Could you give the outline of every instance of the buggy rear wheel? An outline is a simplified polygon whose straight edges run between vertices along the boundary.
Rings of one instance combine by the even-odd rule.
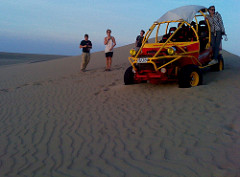
[[[211,70],[214,71],[220,71],[224,70],[224,62],[223,58],[221,54],[219,54],[218,57],[218,63],[214,64],[216,65],[211,66]]]

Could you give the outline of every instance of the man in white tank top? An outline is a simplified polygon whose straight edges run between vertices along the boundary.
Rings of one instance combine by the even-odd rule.
[[[105,71],[110,71],[111,69],[112,59],[113,53],[113,49],[116,45],[116,42],[114,37],[112,36],[111,35],[111,30],[109,29],[105,32],[107,33],[107,37],[104,38],[104,45],[106,45],[105,49],[106,63],[106,67]]]

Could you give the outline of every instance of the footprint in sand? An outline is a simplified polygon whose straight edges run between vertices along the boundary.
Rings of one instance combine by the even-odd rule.
[[[0,91],[3,92],[9,92],[9,89],[1,89]]]
[[[24,87],[29,85],[31,84],[27,83],[22,85],[19,87]]]
[[[76,80],[73,82],[78,83],[82,83],[82,82],[81,78],[80,80]]]
[[[100,95],[100,91],[96,92],[94,94],[96,97],[99,93]]]
[[[35,82],[31,84],[34,86],[39,86],[43,84],[40,82]]]
[[[32,85],[28,83],[25,84],[23,84],[14,88],[5,89],[1,89],[0,91],[3,92],[8,92],[20,89],[27,86]]]
[[[53,83],[55,81],[51,80],[48,80],[48,83]]]
[[[115,70],[122,70],[124,68],[122,67],[119,67],[115,68]]]
[[[111,89],[107,88],[104,88],[103,91],[109,91]]]
[[[116,84],[117,83],[113,82],[108,86],[115,86]]]
[[[59,79],[63,80],[68,79],[68,77],[64,76],[63,76]]]
[[[100,94],[102,92],[100,91],[96,92],[93,94],[96,96]],[[103,88],[102,91],[109,91],[111,89],[107,88]]]
[[[23,87],[25,87],[31,84],[25,83],[27,84],[23,84],[15,88],[15,89],[19,89]]]

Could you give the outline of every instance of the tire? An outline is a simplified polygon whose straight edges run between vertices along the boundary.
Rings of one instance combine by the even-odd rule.
[[[131,66],[128,68],[127,69],[125,72],[124,77],[124,81],[125,85],[129,85],[134,84],[134,74],[132,70],[132,66]]]
[[[202,84],[202,73],[200,69],[195,65],[186,65],[188,66],[184,66],[181,70],[179,74],[179,88],[187,88],[197,86]]]
[[[221,54],[219,54],[218,57],[218,63],[212,66],[211,65],[211,70],[214,71],[220,71],[224,70],[224,62],[223,58]]]

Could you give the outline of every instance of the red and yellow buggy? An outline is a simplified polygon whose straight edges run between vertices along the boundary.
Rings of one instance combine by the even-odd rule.
[[[187,87],[196,86],[202,83],[202,74],[201,69],[208,67],[218,71],[223,70],[224,66],[223,57],[219,55],[217,64],[211,65],[207,64],[211,61],[212,55],[212,48],[210,44],[211,40],[211,32],[209,23],[206,18],[207,12],[207,8],[200,6],[190,5],[192,6],[184,6],[167,12],[152,25],[145,35],[140,49],[131,49],[129,60],[132,66],[125,71],[124,77],[124,81],[126,85],[144,82],[159,83],[166,81],[178,81],[180,87]],[[151,34],[155,34],[155,38],[150,38]]]

